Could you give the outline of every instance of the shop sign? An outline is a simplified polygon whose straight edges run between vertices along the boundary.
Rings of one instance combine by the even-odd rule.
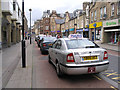
[[[71,28],[70,31],[74,31],[74,28]]]
[[[120,18],[118,21],[120,25]]]
[[[102,22],[97,22],[95,23],[89,24],[89,28],[93,28],[101,27],[102,26]],[[96,27],[95,26],[96,24]]]
[[[103,22],[103,27],[109,27],[114,26],[118,26],[118,25],[120,22],[120,20],[116,19],[112,20],[106,21]]]

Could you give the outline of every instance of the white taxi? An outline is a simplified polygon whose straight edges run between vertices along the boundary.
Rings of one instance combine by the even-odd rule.
[[[107,51],[105,49],[101,48],[96,44],[88,39],[84,38],[83,37],[81,34],[72,34],[67,38],[60,38],[56,40],[53,44],[52,48],[49,48],[49,52],[48,59],[49,59],[48,61],[54,65],[55,65],[57,74],[58,76],[62,76],[62,74],[67,74],[72,75],[81,74],[98,73],[103,71],[107,69],[109,64]]]

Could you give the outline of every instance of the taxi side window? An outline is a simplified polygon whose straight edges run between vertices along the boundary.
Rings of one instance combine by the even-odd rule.
[[[63,43],[59,40],[57,43],[56,48],[59,49],[61,48],[62,44]]]
[[[56,40],[53,44],[52,48],[56,48],[57,42]]]

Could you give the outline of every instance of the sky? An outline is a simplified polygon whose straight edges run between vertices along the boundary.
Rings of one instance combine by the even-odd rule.
[[[78,9],[82,9],[82,6],[83,2],[89,2],[92,0],[24,0],[25,15],[28,21],[28,27],[30,24],[29,25],[30,17],[30,13],[29,9],[31,8],[32,9],[31,16],[32,22],[31,20],[32,26],[37,19],[41,19],[43,14],[43,11],[50,10],[51,13],[53,11],[51,10],[56,10],[57,13],[65,13],[67,11],[71,13],[75,10]],[[21,9],[22,11],[22,0],[17,0]]]

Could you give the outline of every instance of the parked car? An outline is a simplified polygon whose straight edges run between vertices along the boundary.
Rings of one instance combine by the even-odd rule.
[[[98,45],[86,38],[83,38],[81,35],[77,34],[73,34],[68,37],[70,38],[60,38],[56,40],[53,44],[52,48],[49,48],[48,52],[50,53],[48,55],[49,63],[53,63],[54,66],[55,64],[57,74],[59,77],[63,75],[63,74],[74,75],[81,74],[98,73],[103,71],[107,69],[109,64],[107,51],[104,49],[99,47]]]
[[[44,52],[48,52],[48,50],[51,46],[52,47],[53,42],[58,38],[54,37],[45,37],[43,38],[42,39],[40,44],[40,48],[42,55]]]
[[[37,37],[39,37],[37,40],[38,47],[40,47],[40,44],[42,40],[42,38],[46,37],[46,35],[41,34]]]
[[[36,43],[38,39],[38,37],[40,35],[36,35],[35,38]]]

